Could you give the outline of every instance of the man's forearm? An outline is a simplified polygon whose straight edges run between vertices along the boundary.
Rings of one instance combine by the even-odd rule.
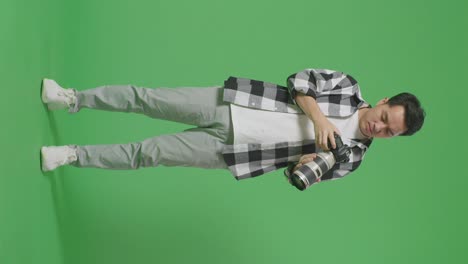
[[[314,123],[314,124],[319,120],[323,118],[327,118],[325,116],[320,109],[316,101],[313,97],[299,93],[298,93],[295,99],[297,103],[303,111]]]

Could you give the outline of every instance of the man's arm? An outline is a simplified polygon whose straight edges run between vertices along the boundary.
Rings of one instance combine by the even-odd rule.
[[[332,148],[336,148],[335,138],[333,134],[335,132],[338,134],[340,134],[339,130],[330,122],[322,112],[319,107],[315,99],[311,96],[306,95],[301,93],[298,93],[295,98],[296,102],[303,111],[312,121],[314,125],[315,134],[315,138],[316,144],[324,150],[328,150],[328,139],[331,142]]]
[[[326,69],[317,69],[309,68],[302,71],[289,75],[286,81],[289,93],[294,104],[298,105],[303,111],[312,121],[314,125],[316,144],[324,150],[328,150],[328,139],[334,149],[336,145],[334,138],[334,132],[340,135],[339,131],[326,117],[317,104],[316,98],[320,97],[325,98],[327,103],[332,103],[330,97],[338,95],[352,95],[357,87],[357,82],[350,76],[342,72]]]
[[[319,69],[307,68],[302,71],[289,75],[286,81],[288,90],[293,103],[299,106],[307,116],[311,119],[314,124],[314,129],[317,130],[317,126],[320,126],[320,120],[328,120],[321,116],[326,116],[317,105],[316,98],[321,97],[327,103],[333,103],[330,98],[338,96],[342,99],[353,96],[357,94],[359,98],[359,87],[355,79],[351,76],[342,72],[326,69]],[[321,181],[338,179],[343,177],[358,167],[361,161],[364,152],[357,148],[353,148],[351,157],[349,162],[341,164],[335,164],[335,166],[322,176]],[[293,168],[299,163],[292,163],[293,166],[285,169],[284,174],[289,177]],[[320,144],[324,145],[327,137],[323,137]],[[331,133],[330,141],[334,141],[334,137]],[[318,132],[315,132],[318,145],[317,136]]]
[[[300,93],[298,93],[295,98],[296,101],[299,106],[303,111],[314,123],[319,120],[327,117],[325,117],[325,116],[320,109],[316,101],[313,97]]]

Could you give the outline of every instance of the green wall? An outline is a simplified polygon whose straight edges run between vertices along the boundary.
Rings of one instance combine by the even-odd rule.
[[[464,129],[467,65],[467,5],[459,1],[323,1],[299,0],[281,1],[114,1],[2,0],[0,8],[1,143],[0,162],[0,264],[44,263],[88,264],[99,263],[397,263],[466,263],[467,179],[463,164],[466,144],[461,136]],[[252,179],[236,181],[228,171],[183,167],[158,167],[127,171],[64,167],[44,174],[40,169],[40,147],[46,145],[128,143],[159,135],[180,132],[190,126],[163,120],[151,119],[142,115],[84,109],[74,115],[61,111],[49,112],[40,99],[41,78],[52,78],[63,86],[83,90],[106,84],[131,84],[147,87],[177,87],[221,85],[231,75],[268,81],[285,85],[286,77],[305,68],[327,68],[346,72],[358,80],[364,98],[374,105],[381,98],[405,91],[418,95],[427,113],[425,127],[414,136],[375,140],[359,170],[337,181],[322,182],[303,192],[289,186],[280,170]]]

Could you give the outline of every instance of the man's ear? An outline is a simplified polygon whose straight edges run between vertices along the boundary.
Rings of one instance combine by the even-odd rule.
[[[377,105],[379,105],[387,103],[389,99],[390,98],[386,97],[382,99],[377,102]]]

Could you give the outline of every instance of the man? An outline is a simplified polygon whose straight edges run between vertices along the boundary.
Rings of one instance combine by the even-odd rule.
[[[341,178],[358,168],[374,137],[392,137],[400,135],[412,135],[422,127],[425,115],[417,98],[413,94],[403,93],[391,98],[384,98],[373,107],[362,99],[359,86],[354,78],[342,72],[326,69],[309,69],[288,76],[286,87],[263,81],[230,76],[224,83],[223,87],[218,86],[206,88],[145,88],[128,85],[103,86],[83,91],[61,88],[54,80],[44,79],[42,99],[52,109],[69,108],[69,113],[76,113],[83,107],[104,110],[142,113],[151,117],[189,124],[198,126],[173,135],[162,135],[134,143],[86,146],[73,145],[41,148],[43,170],[47,171],[66,164],[78,167],[93,167],[113,169],[134,169],[162,164],[166,166],[191,166],[205,168],[224,168],[229,170],[237,180],[255,177],[280,168],[289,167],[283,172],[288,176],[296,169],[315,158],[317,152],[328,150],[328,139],[335,148],[333,133],[338,133],[345,144],[352,148],[349,162],[337,164],[314,183]]]

